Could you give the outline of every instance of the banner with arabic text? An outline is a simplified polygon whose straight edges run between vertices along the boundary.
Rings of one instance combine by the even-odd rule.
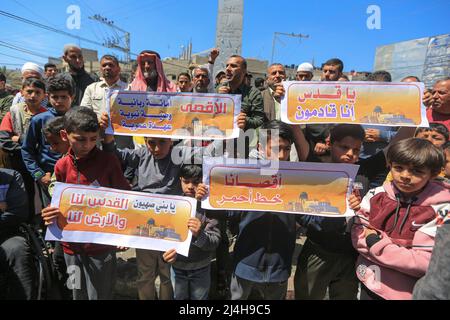
[[[195,216],[197,201],[192,198],[120,190],[91,186],[57,183],[54,190],[51,207],[59,207],[63,215],[47,228],[46,240],[85,243],[94,243],[135,248],[163,251],[175,248],[179,254],[188,255],[192,235],[187,226],[188,218]]]
[[[292,162],[283,162],[271,163],[267,161],[246,160],[245,163],[239,159],[229,159],[204,157],[203,162],[203,181],[208,186],[209,192],[208,197],[202,201],[202,208],[216,210],[233,210],[279,212],[325,216],[351,216],[355,214],[348,206],[347,197],[351,194],[353,182],[358,170],[359,165]]]
[[[240,130],[237,126],[237,117],[241,110],[241,95],[190,93],[163,93],[109,90],[107,100],[107,110],[110,117],[110,125],[105,133],[117,135],[158,137],[167,137],[179,139],[200,139],[204,140],[237,138]]]
[[[281,120],[287,123],[296,124],[329,123],[347,123],[388,126],[428,126],[425,107],[422,103],[422,97],[424,89],[423,83],[410,83],[400,82],[396,83],[364,82],[312,82],[288,81],[283,83],[285,91],[285,95],[281,102]]]

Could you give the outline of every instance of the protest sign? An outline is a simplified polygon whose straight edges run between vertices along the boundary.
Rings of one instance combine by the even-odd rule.
[[[105,133],[109,134],[134,136],[167,137],[179,139],[200,139],[204,140],[237,138],[240,130],[237,126],[237,117],[241,110],[241,95],[190,93],[167,93],[124,91],[113,90],[108,92],[107,101],[107,110],[110,117],[110,124]]]
[[[351,216],[355,214],[348,206],[347,197],[351,194],[353,182],[359,167],[358,165],[291,162],[277,161],[277,165],[267,162],[249,160],[245,162],[235,159],[210,158],[206,157],[203,162],[203,179],[209,190],[208,198],[202,200],[202,208],[216,210],[233,210],[283,212],[324,216]]]
[[[281,102],[281,120],[286,123],[297,124],[330,123],[349,123],[388,126],[428,126],[425,107],[422,103],[422,98],[424,87],[423,83],[411,83],[349,82],[312,82],[288,81],[283,83],[285,90],[285,95]]]

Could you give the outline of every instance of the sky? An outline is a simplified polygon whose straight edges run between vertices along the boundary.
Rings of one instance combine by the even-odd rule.
[[[316,66],[331,58],[337,57],[344,61],[344,70],[373,71],[376,47],[397,42],[442,34],[450,32],[448,17],[450,10],[450,0],[291,0],[244,0],[242,55],[247,58],[254,58],[271,61],[274,32],[292,33],[308,35],[307,40],[283,36],[277,37],[273,61],[288,65],[314,61]],[[182,46],[192,41],[193,54],[214,47],[218,0],[193,0],[189,1],[163,0],[61,0],[57,1],[1,0],[0,10],[85,38],[101,43],[114,36],[114,32],[108,27],[90,19],[94,14],[99,14],[113,21],[115,25],[131,33],[131,51],[137,53],[145,49],[158,51],[162,57],[178,57]],[[49,31],[0,15],[2,30],[0,34],[0,66],[5,65],[9,68],[19,68],[25,61],[33,61],[44,65],[46,58],[28,54],[6,47],[12,45],[27,49],[38,55],[61,57],[64,44],[73,43],[99,51],[99,56],[108,53],[124,57],[120,51],[105,48]],[[68,29],[66,23],[71,14],[66,11],[72,4],[80,8],[80,29]],[[369,5],[376,5],[380,11],[380,29],[367,28],[367,20],[373,21],[373,11],[366,13]]]

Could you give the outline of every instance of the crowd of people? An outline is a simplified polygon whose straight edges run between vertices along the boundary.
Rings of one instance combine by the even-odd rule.
[[[440,79],[422,96],[430,126],[421,128],[327,124],[292,125],[281,122],[281,99],[286,95],[282,83],[287,80],[285,67],[277,62],[269,66],[265,78],[252,80],[244,57],[236,55],[228,57],[225,69],[213,76],[213,67],[220,50],[212,49],[207,63],[179,73],[175,83],[166,78],[160,56],[156,51],[146,50],[139,54],[131,82],[122,81],[119,61],[112,55],[101,56],[99,77],[85,71],[82,50],[75,45],[66,45],[62,56],[70,70],[59,74],[56,65],[46,64],[44,69],[30,61],[22,66],[22,87],[13,97],[6,87],[6,76],[0,72],[0,299],[36,299],[37,278],[29,243],[20,231],[23,223],[34,225],[43,230],[61,215],[60,209],[50,206],[55,182],[100,186],[126,190],[191,197],[199,201],[210,192],[202,182],[202,166],[191,159],[213,154],[217,141],[200,143],[157,137],[127,137],[104,134],[110,120],[106,111],[106,90],[113,89],[152,92],[182,92],[232,94],[241,95],[241,111],[236,120],[241,133],[255,131],[242,152],[226,153],[218,156],[271,160],[358,164],[359,168],[356,179],[358,186],[347,200],[355,215],[352,219],[287,213],[207,210],[198,205],[195,217],[190,218],[186,227],[193,233],[188,258],[177,254],[176,250],[159,251],[136,249],[137,273],[137,294],[140,300],[206,300],[210,298],[211,279],[215,277],[215,289],[223,299],[285,299],[293,264],[295,265],[294,286],[296,299],[347,299],[351,300],[412,299],[450,299],[449,251],[450,165],[450,77]],[[53,281],[58,285],[61,299],[113,299],[117,266],[116,253],[129,249],[89,243],[51,242],[50,246],[56,271]],[[322,65],[320,81],[348,81],[342,60],[333,57]],[[315,68],[306,61],[298,66],[295,81],[312,81]],[[369,75],[368,81],[391,82],[391,74],[380,70]],[[67,286],[70,270],[75,266],[80,272],[79,286]],[[293,261],[294,251],[299,234],[306,238],[297,261]],[[175,152],[181,154],[183,161],[176,164],[170,155]],[[412,74],[401,81],[406,82],[421,82]],[[230,251],[230,239],[234,236],[236,241]],[[160,280],[158,293],[155,284],[157,276]],[[211,267],[214,258],[217,268]],[[226,141],[226,146],[237,141]]]

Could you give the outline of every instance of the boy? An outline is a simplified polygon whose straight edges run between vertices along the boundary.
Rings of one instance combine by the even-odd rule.
[[[64,129],[64,116],[59,116],[54,118],[47,121],[43,129],[44,136],[50,147],[51,151],[61,154],[62,156],[66,155],[69,150],[70,146],[69,142],[61,137],[61,133]]]
[[[28,171],[37,183],[40,188],[41,194],[41,198],[44,207],[49,203],[50,197],[47,190],[55,164],[61,155],[51,150],[49,143],[45,140],[45,135],[42,129],[47,121],[57,116],[62,116],[70,109],[74,96],[73,89],[69,81],[60,76],[57,76],[49,80],[48,87],[49,102],[51,106],[48,110],[32,118],[28,132],[23,142],[22,149],[22,154],[23,160]]]
[[[324,299],[328,289],[330,300],[339,299],[352,300],[356,299],[358,290],[358,282],[354,272],[354,265],[357,254],[352,245],[347,220],[343,218],[320,217],[308,215],[298,215],[297,222],[307,229],[307,239],[298,258],[295,279],[295,299],[315,299],[320,300]],[[330,151],[332,163],[346,163],[360,165],[356,179],[362,186],[361,195],[365,194],[369,188],[369,182],[386,169],[385,149],[368,158],[359,160],[359,155],[365,136],[365,132],[361,125],[345,124],[339,124],[330,130]],[[395,137],[391,140],[391,144],[403,138],[413,136],[415,128],[400,128]],[[349,199],[349,205],[354,210],[358,210],[359,206],[354,204],[354,199]],[[359,195],[354,196],[360,199]]]
[[[129,190],[129,184],[122,174],[120,164],[115,155],[99,150],[96,145],[100,129],[95,112],[88,108],[82,107],[76,107],[67,112],[64,117],[64,128],[61,132],[62,139],[71,145],[68,154],[59,160],[54,168],[57,181],[67,183],[87,185],[94,185],[125,190]],[[81,270],[81,287],[73,289],[73,300],[88,299],[112,299],[115,280],[116,261],[115,248],[106,245],[74,243],[62,243],[64,251],[65,260],[68,267],[75,266]],[[53,223],[55,218],[62,213],[56,208],[48,207],[42,210],[42,217],[47,225]]]
[[[295,245],[296,233],[295,215],[266,212],[242,212],[235,211],[234,216],[240,216],[239,231],[234,250],[234,264],[231,282],[231,300],[248,299],[254,290],[264,299],[284,299],[287,291],[287,281],[290,275],[292,257]],[[288,161],[292,142],[296,143],[296,149],[301,150],[296,142],[300,140],[301,131],[297,125],[292,127],[277,120],[273,120],[264,124],[261,128],[259,141],[256,149],[250,151],[250,158],[283,161]],[[207,191],[199,188],[198,197],[202,197]]]
[[[432,145],[434,145],[439,148],[447,142],[449,137],[449,133],[447,127],[442,124],[438,123],[430,123],[428,128],[424,127],[418,128],[416,132],[415,137],[424,139],[428,140],[434,144]]]
[[[189,218],[187,227],[191,230],[193,236],[190,247],[188,257],[178,255],[172,266],[175,278],[175,283],[174,288],[176,300],[207,300],[208,298],[211,281],[211,272],[210,274],[212,256],[220,241],[220,233],[217,220],[207,218],[205,210],[199,206],[197,208],[196,218]],[[197,165],[186,165],[181,168],[180,175],[180,179],[183,196],[192,197],[196,196],[197,189],[202,179],[202,168]]]
[[[191,161],[192,157],[192,149],[188,147],[173,146],[173,141],[169,138],[165,138],[145,137],[145,147],[137,149],[126,149],[120,150],[116,149],[114,142],[114,136],[110,135],[105,135],[103,150],[116,153],[123,166],[135,169],[137,173],[137,185],[132,189],[137,191],[161,194],[181,194],[181,187],[179,177],[179,173],[183,164]],[[160,289],[159,300],[173,300],[173,290],[170,279],[170,266],[163,260],[162,252],[151,250],[136,249],[136,253],[138,272],[137,286],[140,300],[153,300],[156,298],[155,283],[156,278],[159,274],[160,280]],[[103,129],[107,128],[109,123],[108,115],[104,113],[101,118],[101,125]],[[213,143],[207,148],[214,148]],[[173,159],[177,159],[176,163]]]
[[[362,201],[357,220],[352,228],[352,238],[354,247],[359,251],[356,273],[361,283],[361,300],[384,299],[411,299],[414,286],[417,280],[424,275],[428,267],[434,242],[434,238],[438,225],[449,218],[447,213],[450,208],[450,190],[441,184],[432,181],[440,172],[444,164],[444,158],[442,152],[431,143],[423,139],[411,138],[392,144],[387,153],[387,161],[393,178],[392,182],[371,190]]]
[[[41,102],[45,99],[46,95],[45,83],[39,79],[33,78],[29,78],[24,80],[21,91],[24,102],[19,103],[12,106],[3,119],[0,128],[0,145],[3,151],[7,152],[9,156],[9,167],[20,172],[23,178],[27,192],[30,205],[30,211],[29,218],[34,217],[34,195],[35,193],[34,180],[30,175],[23,162],[21,152],[22,143],[25,137],[31,121],[32,117],[47,110],[41,106]]]

